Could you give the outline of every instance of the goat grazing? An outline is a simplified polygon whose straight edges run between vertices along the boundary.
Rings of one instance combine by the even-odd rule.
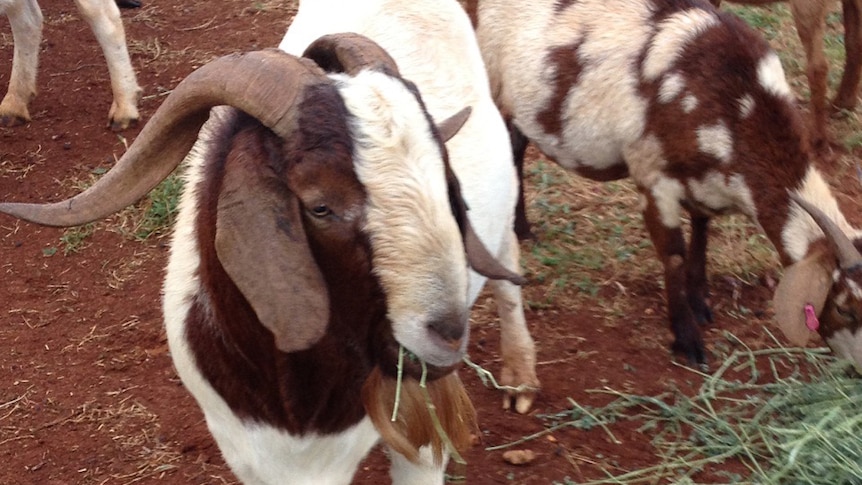
[[[631,177],[645,200],[643,216],[653,244],[665,270],[665,286],[670,324],[675,338],[672,348],[693,364],[704,364],[707,356],[698,324],[713,321],[707,301],[706,248],[710,217],[732,211],[741,212],[757,222],[777,250],[786,270],[775,296],[777,322],[794,343],[808,338],[807,321],[822,320],[817,329],[837,354],[862,364],[862,291],[862,271],[857,270],[859,233],[849,226],[812,158],[807,133],[778,58],[765,41],[740,19],[697,0],[615,0],[543,1],[482,0],[469,6],[477,16],[477,33],[496,101],[512,127],[516,160],[523,160],[527,139],[562,166],[597,181]],[[692,235],[687,249],[681,225],[683,209],[691,215]],[[814,218],[833,221],[825,234],[806,212],[824,212]],[[795,199],[805,200],[805,211]]]
[[[280,45],[283,50],[298,55],[312,41],[321,35],[344,31],[356,32],[371,39],[386,50],[397,63],[403,76],[417,85],[432,117],[442,117],[466,104],[473,108],[470,119],[454,138],[446,143],[453,169],[458,177],[466,201],[471,210],[471,220],[480,238],[506,267],[519,267],[519,250],[517,238],[512,230],[513,211],[517,195],[517,179],[512,164],[505,124],[495,106],[488,87],[488,79],[469,19],[455,0],[365,0],[308,0],[300,2],[298,12]],[[504,280],[490,282],[500,318],[502,370],[499,381],[502,385],[521,389],[504,396],[504,407],[508,409],[513,399],[516,411],[529,411],[539,384],[535,371],[535,346],[526,326],[520,288]],[[469,289],[471,302],[476,298],[486,279],[472,272]]]
[[[125,129],[139,119],[138,104],[142,91],[137,82],[126,45],[124,30],[118,7],[113,0],[75,0],[76,5],[98,40],[107,62],[113,95],[113,101],[108,115],[110,129],[117,130]],[[29,103],[36,95],[36,76],[42,31],[43,17],[36,0],[0,0],[0,11],[8,17],[13,35],[14,49],[11,74],[8,90],[0,105],[0,125],[11,126],[25,123],[31,120],[28,108]]]
[[[823,145],[828,141],[827,126],[828,115],[827,92],[828,63],[824,51],[824,38],[825,20],[831,0],[784,0],[789,2],[799,38],[804,48],[807,62],[806,72],[810,91],[812,141],[815,147]],[[844,27],[845,65],[840,85],[832,104],[836,109],[853,110],[857,103],[858,88],[862,67],[862,0],[842,0]],[[759,5],[774,3],[780,0],[727,0],[733,3]],[[710,0],[716,7],[720,6],[721,0]]]
[[[38,223],[57,226],[77,225],[112,214],[149,192],[187,156],[186,188],[181,199],[164,286],[164,314],[171,354],[181,379],[202,408],[209,427],[231,469],[245,484],[347,484],[364,456],[381,436],[391,449],[393,482],[400,484],[443,483],[446,443],[434,426],[440,423],[455,446],[469,441],[475,412],[453,368],[463,358],[469,334],[468,266],[487,276],[521,282],[523,278],[499,265],[475,235],[443,142],[465,122],[466,108],[435,127],[415,86],[399,77],[397,65],[375,44],[359,35],[326,36],[309,47],[309,57],[338,73],[327,75],[315,62],[272,50],[227,56],[201,67],[176,87],[114,168],[89,189],[68,200],[51,204],[0,204],[1,211]],[[418,380],[427,370],[427,388],[420,387]],[[399,368],[405,375],[399,389]]]

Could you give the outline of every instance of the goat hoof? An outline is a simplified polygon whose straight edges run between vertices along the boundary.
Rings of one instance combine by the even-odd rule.
[[[142,4],[139,0],[116,0],[116,4],[121,8],[129,9],[134,8],[140,8]]]
[[[13,115],[2,115],[0,118],[0,126],[7,127],[11,127],[18,126],[26,124],[29,120],[25,118],[19,116]]]
[[[506,394],[503,399],[503,409],[507,411],[511,409],[514,402],[514,410],[519,414],[525,414],[530,411],[535,400],[536,394],[534,393],[522,393],[520,394]]]
[[[138,119],[132,119],[128,120],[124,120],[120,121],[116,120],[111,120],[109,123],[109,128],[114,132],[119,132],[128,129],[128,128],[136,126],[138,122]]]
[[[684,345],[675,341],[672,346],[672,350],[674,354],[684,357],[686,366],[695,369],[704,370],[708,370],[708,361],[705,354],[705,349],[701,343],[694,345]]]
[[[707,306],[705,306],[699,310],[701,311],[696,312],[698,323],[701,325],[706,325],[714,323],[714,318],[712,310]]]

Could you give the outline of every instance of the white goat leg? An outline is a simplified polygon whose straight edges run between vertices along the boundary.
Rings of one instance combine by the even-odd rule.
[[[487,280],[495,300],[500,321],[500,351],[503,362],[500,380],[502,386],[525,386],[532,389],[506,393],[503,398],[503,409],[509,409],[514,399],[515,410],[522,414],[530,411],[540,384],[536,372],[536,353],[535,344],[528,330],[524,314],[523,302],[520,287],[507,281],[495,280]],[[514,232],[509,232],[499,252],[499,258],[506,267],[517,267],[519,263],[519,248]]]
[[[75,0],[76,5],[98,40],[106,60],[110,76],[113,96],[113,100],[109,113],[109,121],[111,128],[115,130],[127,128],[130,124],[139,120],[139,114],[137,106],[141,96],[142,90],[138,85],[126,44],[126,37],[119,9],[113,0]]]
[[[13,36],[14,48],[12,67],[8,90],[0,105],[0,124],[8,126],[27,122],[31,119],[28,108],[28,104],[36,94],[36,76],[38,64],[38,55],[41,38],[43,18],[41,11],[35,0],[22,0],[24,1],[0,2],[0,10],[3,10],[9,19]]]

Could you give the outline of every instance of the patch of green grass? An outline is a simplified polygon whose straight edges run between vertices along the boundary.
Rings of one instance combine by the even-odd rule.
[[[570,399],[571,409],[538,416],[546,430],[493,449],[499,449],[521,444],[564,428],[599,429],[617,443],[615,424],[626,421],[640,422],[639,432],[653,436],[652,443],[656,450],[656,464],[623,473],[606,470],[607,477],[588,484],[686,484],[703,483],[703,474],[724,477],[721,483],[758,484],[854,485],[862,482],[862,453],[858,439],[862,431],[862,381],[845,363],[830,356],[827,349],[778,348],[758,350],[740,349],[739,339],[726,333],[719,368],[711,376],[693,371],[703,383],[691,396],[672,389],[658,396],[634,395],[605,388],[591,392],[612,396],[614,400],[602,407],[583,406]],[[728,460],[739,463],[734,472],[725,471]]]
[[[779,3],[756,7],[750,6],[737,5],[727,2],[723,2],[722,8],[740,17],[753,27],[763,32],[765,36],[768,40],[772,40],[780,36],[785,31],[784,26],[784,19],[791,18],[789,10],[784,4]]]
[[[175,219],[178,203],[183,187],[183,180],[181,174],[173,173],[150,192],[140,204],[139,215],[136,217],[137,221],[130,234],[137,240],[146,240],[154,236],[162,236],[167,234]]]
[[[80,226],[78,226],[65,229],[60,239],[61,244],[64,255],[67,255],[79,252],[87,246],[86,241],[95,231],[95,223],[90,223]]]

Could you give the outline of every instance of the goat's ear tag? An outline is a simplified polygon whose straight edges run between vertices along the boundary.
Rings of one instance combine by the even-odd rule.
[[[784,334],[791,343],[798,346],[805,346],[810,338],[813,330],[819,328],[818,316],[822,311],[832,283],[830,275],[835,266],[834,257],[822,254],[813,254],[802,260],[785,268],[785,273],[776,290],[773,302],[776,321]]]
[[[809,303],[804,305],[803,310],[805,314],[806,322],[806,327],[811,331],[817,331],[820,325],[819,320],[815,311],[814,306]]]
[[[468,106],[438,124],[437,128],[443,141],[445,142],[452,138],[463,126],[468,120],[472,110],[472,108]]]

